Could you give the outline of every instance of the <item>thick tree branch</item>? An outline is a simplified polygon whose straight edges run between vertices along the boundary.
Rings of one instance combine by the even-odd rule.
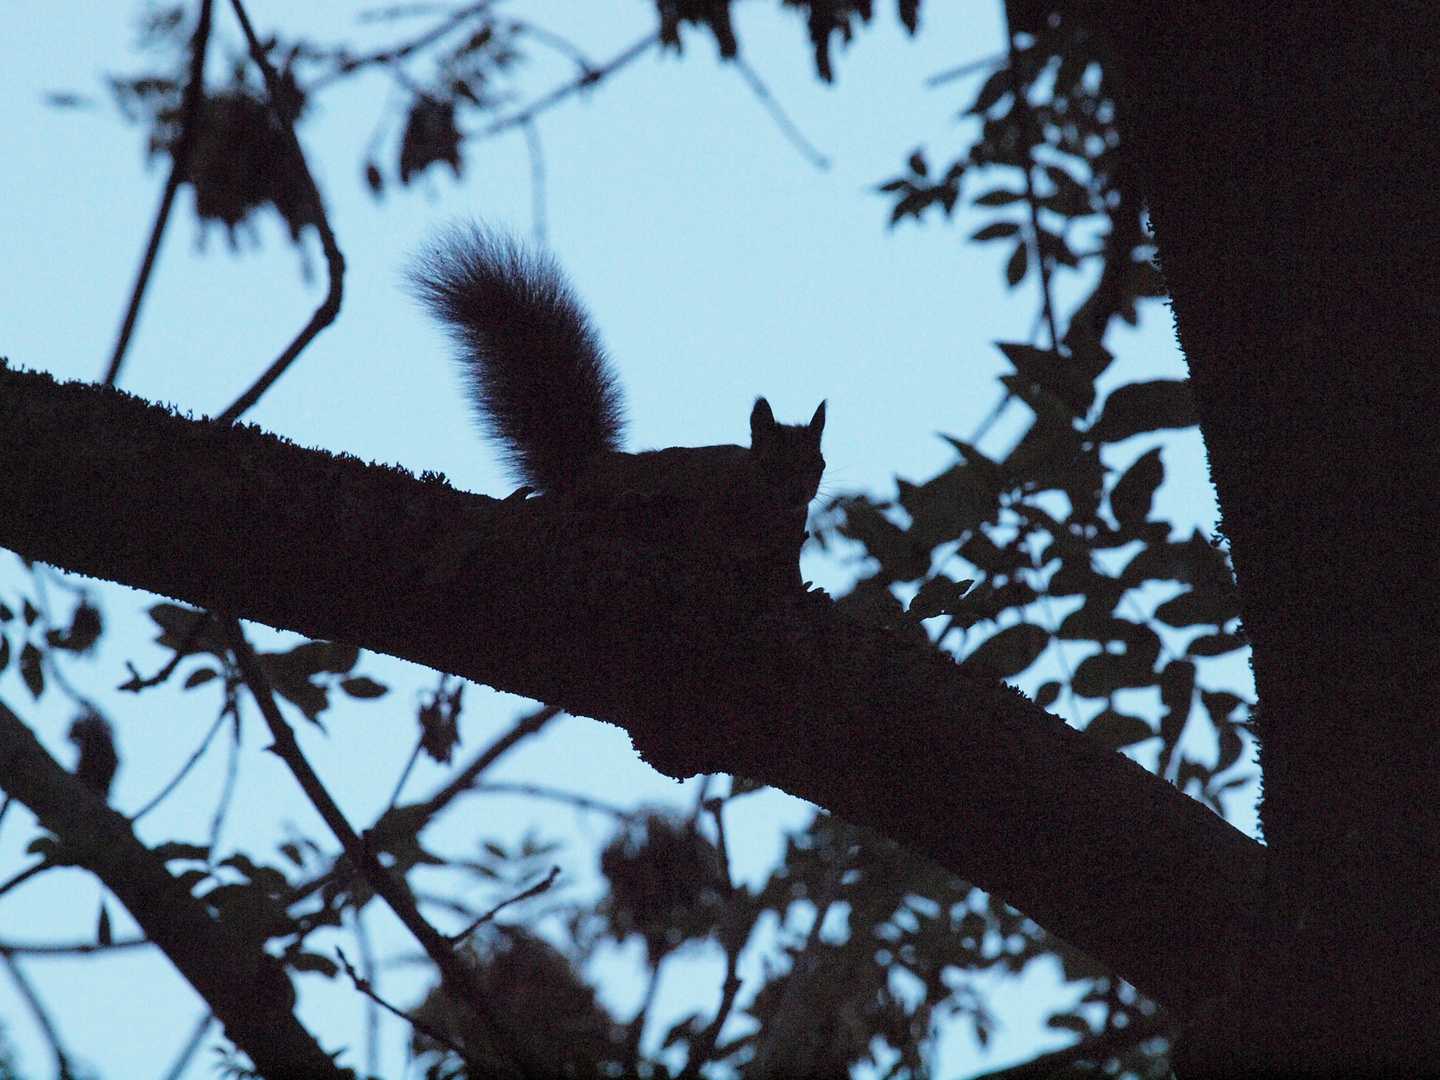
[[[25,805],[61,840],[66,855],[97,876],[126,907],[151,941],[160,948],[223,1023],[227,1037],[249,1057],[261,1074],[274,1079],[295,1077],[344,1077],[292,1013],[293,989],[276,961],[257,948],[247,948],[231,938],[135,836],[128,821],[51,758],[20,719],[0,703],[0,787]]]
[[[27,556],[283,628],[387,652],[626,727],[645,758],[672,776],[726,770],[763,780],[883,832],[1006,899],[1183,1016],[1230,982],[1229,958],[1247,955],[1263,869],[1263,850],[1201,805],[1051,716],[1007,686],[965,675],[949,656],[842,617],[823,593],[757,585],[753,567],[718,554],[657,549],[575,514],[551,498],[491,500],[350,458],[301,449],[257,430],[188,420],[117,392],[0,371],[0,543]]]

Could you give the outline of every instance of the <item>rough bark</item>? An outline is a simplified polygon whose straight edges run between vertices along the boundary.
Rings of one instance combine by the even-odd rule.
[[[228,1038],[248,1055],[261,1075],[273,1078],[335,1078],[345,1077],[291,1012],[295,993],[281,966],[256,945],[248,947],[232,939],[153,854],[135,836],[128,821],[50,757],[16,715],[0,703],[0,789],[31,809],[60,842],[59,853],[95,874],[129,910],[151,941],[162,950],[221,1022]]]
[[[751,567],[709,554],[658,550],[601,530],[546,498],[497,501],[454,491],[439,481],[295,447],[256,430],[186,420],[121,394],[7,371],[0,374],[0,543],[30,557],[275,626],[391,653],[626,727],[644,757],[674,776],[722,769],[763,780],[891,836],[1011,902],[1184,1016],[1229,985],[1231,959],[1249,939],[1262,875],[1262,848],[1209,811],[1126,758],[1092,742],[1002,684],[967,675],[946,655],[840,616],[826,595],[800,587],[756,589]]]
[[[1264,826],[1272,872],[1264,949],[1217,1018],[1211,1067],[1241,1057],[1293,1069],[1433,1069],[1440,1056],[1440,744],[1440,573],[1440,441],[1435,438],[1440,385],[1440,243],[1440,8],[1422,3],[1239,5],[1195,2],[1161,8],[1135,3],[1100,3],[1095,20],[1113,35],[1126,91],[1127,140],[1143,177],[1239,584],[1259,699]]]

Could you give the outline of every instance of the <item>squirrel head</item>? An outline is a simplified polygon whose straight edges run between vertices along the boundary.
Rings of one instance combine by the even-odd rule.
[[[825,465],[820,449],[827,404],[822,401],[808,424],[787,425],[776,422],[767,400],[759,396],[751,413],[751,455],[756,477],[766,488],[776,511],[803,529],[808,513],[808,505],[816,496]]]

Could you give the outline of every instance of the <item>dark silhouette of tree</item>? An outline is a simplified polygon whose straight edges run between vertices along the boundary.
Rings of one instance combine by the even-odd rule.
[[[897,220],[953,211],[966,191],[995,215],[973,238],[1010,244],[1006,276],[1039,296],[1035,340],[999,344],[1014,369],[1004,387],[1035,421],[1003,459],[956,438],[957,464],[888,503],[857,495],[833,505],[829,536],[861,541],[878,570],[841,601],[756,570],[742,553],[657,546],[618,522],[576,522],[547,498],[492,500],[403,472],[309,451],[233,423],[339,310],[343,262],[293,132],[310,94],[364,66],[389,69],[410,95],[393,168],[365,165],[374,191],[443,163],[460,172],[466,140],[520,123],[694,23],[709,28],[725,57],[744,63],[725,4],[660,4],[658,35],[604,65],[576,56],[575,80],[507,113],[493,85],[538,32],[484,4],[455,9],[400,45],[369,55],[248,35],[249,58],[220,91],[197,85],[211,20],[208,0],[191,26],[184,11],[154,17],[174,71],[115,85],[205,217],[234,231],[266,205],[326,238],[330,293],[298,339],[220,421],[192,421],[115,391],[0,370],[0,542],[27,557],[177,598],[151,611],[176,662],[132,690],[187,670],[190,683],[223,680],[222,720],[253,695],[283,758],[344,849],[287,847],[285,869],[178,843],[147,851],[105,800],[96,765],[67,775],[11,711],[0,706],[0,786],[41,820],[37,868],[75,864],[95,872],[192,984],[262,1075],[339,1073],[295,1019],[285,970],[341,970],[305,938],[379,896],[419,939],[436,968],[436,989],[410,1017],[432,1076],[639,1071],[641,1025],[610,1017],[574,971],[598,941],[642,937],[649,976],[685,942],[714,937],[728,960],[719,1013],[685,1018],[665,1038],[687,1046],[686,1075],[722,1060],[753,1076],[841,1075],[883,1037],[914,1073],[937,1015],[964,1012],[985,1032],[984,1002],[944,976],[1057,954],[1069,978],[1089,980],[1088,1008],[1051,1018],[1080,1037],[1075,1046],[1012,1071],[1036,1076],[1099,1068],[1145,1074],[1422,1072],[1437,1058],[1435,739],[1436,648],[1434,370],[1440,16],[1418,4],[1152,8],[1125,2],[1009,4],[1009,47],[972,102],[981,137],[942,173],[918,150],[885,191]],[[457,941],[423,919],[404,874],[430,860],[419,831],[558,708],[618,723],[662,772],[750,777],[708,785],[689,818],[624,812],[599,864],[610,889],[599,906],[570,908],[565,947],[480,910]],[[363,699],[385,691],[355,671],[360,647],[386,652],[547,702],[426,802],[394,806],[362,834],[348,825],[299,752],[274,695],[316,721],[333,689]],[[1113,478],[1100,459],[1106,445],[1199,421],[1223,513],[1223,538],[1177,538],[1150,514],[1164,465],[1154,450]],[[757,895],[730,884],[724,806],[767,783],[825,806]],[[1131,384],[1099,398],[1106,327],[1168,289],[1192,379]],[[44,693],[46,651],[87,649],[101,630],[90,606],[63,620],[26,603],[1,610],[0,667],[14,659],[33,695]],[[819,915],[746,1010],[759,1029],[722,1043],[739,991],[736,960],[761,917],[804,897]],[[1216,815],[1251,731],[1260,739],[1264,846]],[[470,869],[523,898],[544,895],[547,848],[491,848]],[[803,7],[820,78],[833,79],[832,47],[870,19],[870,4],[815,1]],[[1262,713],[1197,679],[1196,661],[1250,645]],[[460,691],[444,680],[418,714],[417,749],[448,761]],[[1088,656],[1028,699],[1002,682],[1061,652],[1055,642],[1092,643]],[[241,617],[318,639],[283,653],[255,653]],[[1061,311],[1051,282],[1074,267],[1099,271],[1082,303]],[[1116,693],[1152,687],[1162,703],[1158,727],[1117,707]],[[1221,751],[1212,767],[1180,740],[1191,717],[1212,727]],[[1062,698],[1102,705],[1081,733],[1044,711]],[[1115,751],[1159,736],[1158,776]],[[840,904],[849,910],[849,940],[827,942],[819,927]],[[918,1007],[892,990],[901,970],[925,987]],[[1175,595],[1147,612],[1134,596],[1156,582]],[[406,67],[420,55],[436,60],[428,82]],[[1114,574],[1096,556],[1133,551]]]

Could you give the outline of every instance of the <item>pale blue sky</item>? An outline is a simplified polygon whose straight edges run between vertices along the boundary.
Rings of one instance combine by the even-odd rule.
[[[889,204],[873,192],[919,144],[942,160],[965,144],[954,118],[974,84],[924,90],[925,77],[999,52],[1004,38],[997,6],[925,4],[919,38],[907,39],[887,1],[852,47],[836,51],[837,86],[816,81],[801,19],[770,4],[739,5],[736,25],[745,54],[803,133],[833,164],[819,172],[794,149],[704,33],[687,32],[685,56],[653,54],[541,118],[549,242],[590,310],[625,385],[631,447],[745,441],[751,401],[764,393],[782,420],[801,420],[828,398],[826,490],[892,491],[895,475],[921,481],[950,463],[954,453],[935,433],[969,436],[998,399],[1003,362],[992,341],[1026,339],[1033,319],[1034,294],[1003,289],[1000,250],[963,243],[969,229],[935,222],[887,230]],[[403,264],[439,224],[471,215],[527,233],[533,224],[530,161],[520,132],[469,146],[462,183],[437,170],[377,205],[363,185],[359,164],[391,87],[376,75],[321,95],[301,132],[348,265],[344,311],[246,418],[299,443],[445,473],[456,486],[499,495],[508,489],[495,457],[476,435],[445,340],[400,288]],[[90,381],[103,373],[163,184],[164,169],[145,165],[140,132],[119,122],[99,80],[104,74],[137,71],[131,5],[57,0],[12,10],[1,45],[0,351],[11,363]],[[120,386],[197,414],[219,412],[275,357],[324,294],[319,276],[308,285],[274,215],[260,219],[260,245],[233,255],[217,232],[201,253],[188,195],[182,192]],[[201,1007],[161,959],[135,952],[102,963],[33,961],[26,968],[53,1004],[69,1047],[106,1078],[161,1077]],[[100,589],[112,632],[99,656],[66,669],[116,717],[125,762],[113,798],[132,813],[163,783],[214,717],[214,697],[168,693],[116,700],[126,657],[148,673],[162,662],[136,594]],[[371,657],[365,668],[396,688],[381,704],[334,709],[327,737],[303,732],[321,774],[339,782],[351,820],[366,825],[384,803],[409,747],[415,694],[432,676],[407,664]],[[694,797],[638,763],[618,729],[570,718],[504,762],[504,778],[537,777],[622,804]],[[329,841],[251,728],[227,843],[271,853],[289,823]],[[79,872],[64,871],[0,899],[0,938],[76,941],[92,934],[100,891]],[[653,6],[630,0],[585,4],[548,0],[512,9],[605,60],[653,28]],[[1105,385],[1184,373],[1165,307],[1150,304],[1140,327],[1107,339],[1119,357]],[[1198,436],[1166,438],[1171,478],[1156,507],[1186,533],[1215,519]],[[1040,1006],[1024,994],[1009,996],[994,1054],[976,1058],[967,1037],[947,1041],[941,1076],[992,1069],[1033,1054],[1038,1033],[1023,1018]],[[435,842],[462,851],[479,831],[517,837],[535,819],[568,831],[577,817],[516,800],[479,800]],[[213,753],[173,803],[141,824],[142,837],[202,839],[223,772],[223,755]],[[778,850],[779,830],[806,820],[804,804],[768,794],[734,806],[756,821],[736,872],[754,883]],[[253,2],[256,28],[349,39],[356,4]],[[329,1048],[358,1045],[359,1006],[346,985],[306,978],[302,1011]],[[31,720],[62,761],[73,756],[61,737],[71,709],[52,692],[34,708],[12,669],[0,678],[0,697]],[[523,708],[518,700],[476,689],[468,695],[464,745],[473,752]],[[0,973],[0,1014],[30,1076],[47,1076],[48,1058],[10,984]],[[565,61],[540,56],[518,80],[526,99],[570,77]],[[0,877],[22,864],[27,820],[12,812],[0,833]],[[711,1001],[719,980],[701,962],[668,1011]],[[848,583],[855,570],[806,555],[805,574],[831,589]],[[55,111],[41,99],[56,89],[94,94],[95,109]],[[1015,406],[984,445],[1000,449],[1028,420]],[[383,1073],[401,1076],[401,1032],[387,1026]],[[385,985],[405,1005],[420,983],[402,971]],[[216,4],[219,40],[239,40],[228,5]],[[1111,463],[1122,466],[1155,443],[1138,438]],[[410,793],[426,791],[440,773],[432,768],[411,781]],[[402,950],[406,941],[376,918],[379,937]],[[0,599],[18,565],[4,556]],[[625,978],[616,976],[608,992],[625,1001]],[[306,237],[312,265],[323,268],[313,236]],[[593,840],[606,822],[578,822]],[[208,1057],[187,1075],[208,1075]]]

